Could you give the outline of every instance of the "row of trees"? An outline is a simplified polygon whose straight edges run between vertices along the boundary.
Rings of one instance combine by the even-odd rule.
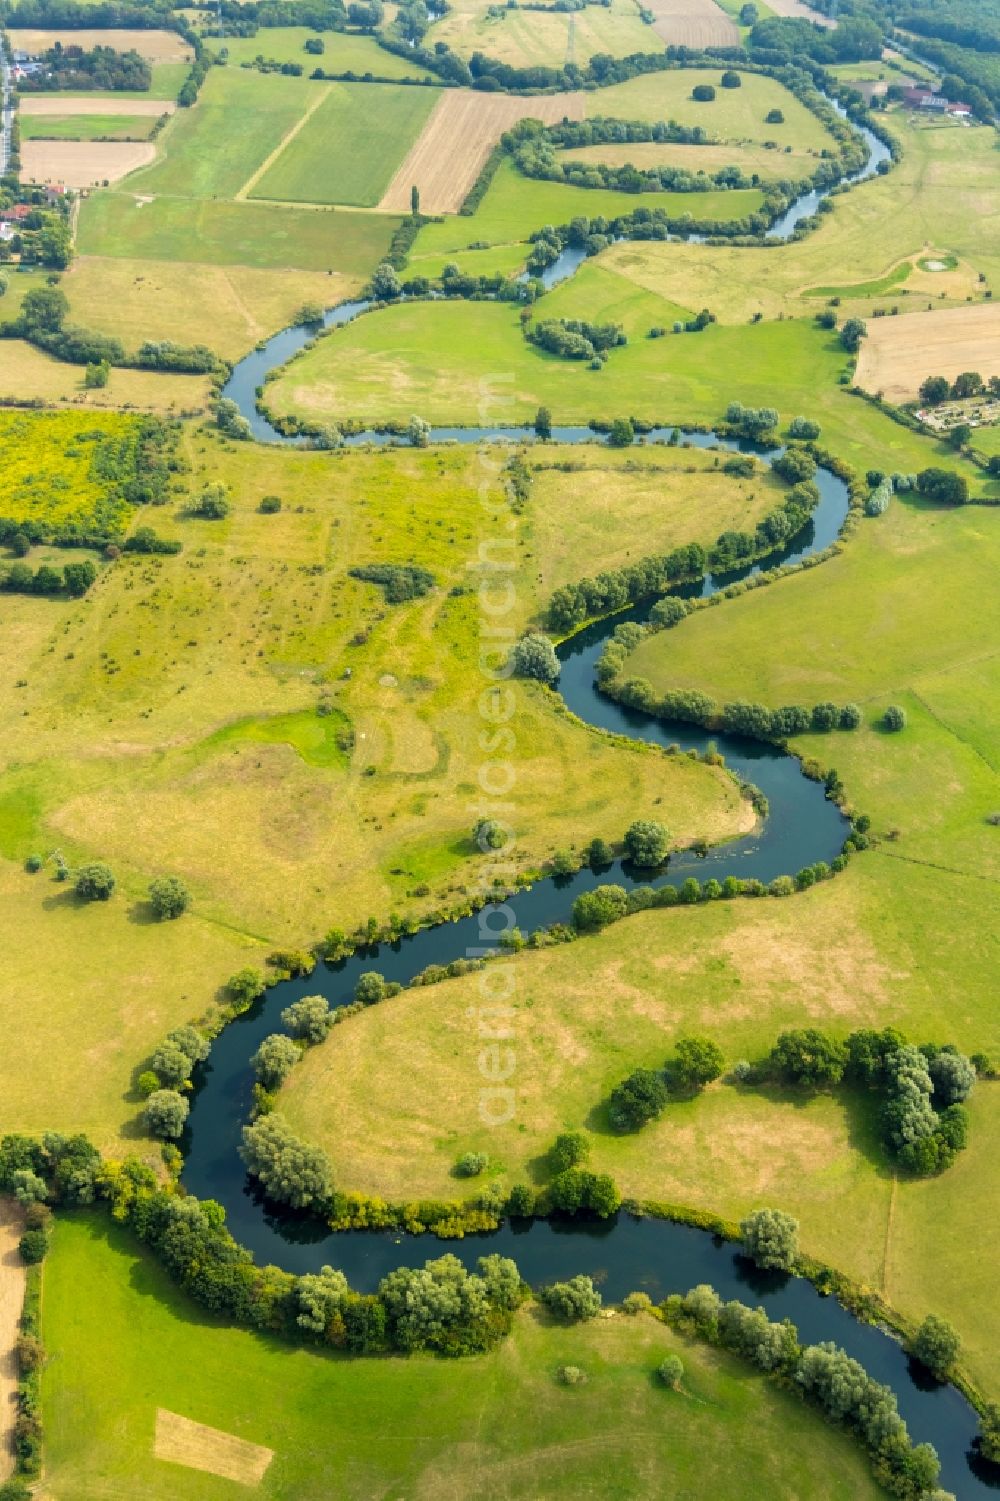
[[[830,1421],[851,1431],[870,1452],[876,1477],[894,1495],[909,1501],[923,1501],[934,1488],[940,1468],[937,1454],[930,1445],[912,1443],[891,1389],[875,1381],[858,1362],[830,1341],[803,1347],[791,1321],[771,1322],[762,1309],[754,1310],[734,1300],[725,1304],[712,1287],[704,1283],[685,1294],[668,1297],[664,1306],[668,1321],[685,1332],[696,1333],[710,1343],[733,1351],[784,1385],[792,1381]]]
[[[66,594],[76,598],[84,595],[97,578],[97,567],[87,559],[59,567],[43,564],[34,570],[25,562],[16,562],[0,572],[0,590],[7,592],[53,595]]]
[[[976,371],[961,372],[953,382],[942,376],[930,376],[923,381],[919,389],[920,398],[927,406],[937,406],[950,399],[956,400],[985,395],[994,400],[1000,400],[1000,376],[991,376],[987,381]]]

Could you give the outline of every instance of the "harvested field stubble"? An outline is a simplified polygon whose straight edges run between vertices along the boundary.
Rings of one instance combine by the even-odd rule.
[[[50,49],[58,42],[64,47],[78,46],[87,50],[102,45],[121,52],[133,50],[148,61],[157,63],[189,61],[192,55],[191,47],[176,33],[163,30],[125,29],[26,29],[13,29],[8,33],[12,48],[34,54]]]
[[[61,183],[71,188],[84,188],[120,180],[131,172],[152,162],[155,156],[155,147],[151,142],[119,141],[25,140],[21,147],[22,177],[25,182]]]
[[[960,372],[977,370],[984,378],[1000,374],[1000,305],[975,305],[869,321],[867,335],[862,344],[855,377],[858,385],[871,392],[881,392],[892,400],[915,398],[924,378],[939,374],[953,380]]]
[[[27,116],[122,115],[159,117],[164,114],[172,114],[176,109],[176,102],[168,100],[128,98],[126,102],[113,95],[102,97],[94,95],[79,97],[58,93],[54,95],[27,95],[21,98],[18,108],[21,115]]]
[[[740,30],[714,0],[650,0],[648,7],[655,17],[652,30],[667,43],[698,49],[713,47],[736,47],[740,45]]]
[[[566,118],[583,119],[583,95],[576,93],[534,97],[488,96],[468,91],[450,91],[443,93],[421,133],[389,185],[378,207],[384,211],[409,212],[412,186],[419,187],[422,211],[429,213],[457,213],[500,136],[522,118],[536,118],[551,124]]]

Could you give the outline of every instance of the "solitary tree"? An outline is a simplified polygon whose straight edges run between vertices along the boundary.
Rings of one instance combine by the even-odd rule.
[[[77,873],[75,883],[76,894],[85,901],[108,900],[115,890],[116,882],[115,876],[106,864],[98,862],[83,866]]]
[[[270,1196],[300,1208],[328,1202],[333,1192],[332,1170],[324,1151],[299,1141],[284,1118],[276,1113],[270,1113],[244,1128],[241,1155],[249,1172],[258,1178]]]
[[[926,405],[935,406],[947,400],[950,394],[950,386],[948,380],[941,376],[930,376],[924,380],[919,389],[920,398]]]
[[[544,1306],[555,1316],[569,1322],[575,1322],[594,1318],[600,1310],[602,1302],[600,1293],[596,1289],[590,1277],[578,1275],[565,1282],[557,1282],[540,1290],[539,1297]]]
[[[173,1089],[162,1089],[155,1092],[147,1099],[143,1114],[146,1126],[153,1135],[165,1139],[174,1139],[180,1136],[190,1109],[188,1099]]]
[[[383,261],[376,268],[372,275],[370,286],[372,298],[379,301],[391,300],[397,298],[401,291],[401,284],[395,268],[389,261]]]
[[[361,974],[356,983],[354,994],[355,1000],[366,1005],[376,1004],[386,996],[387,986],[384,976],[377,972],[371,971]]]
[[[182,1084],[188,1079],[191,1072],[192,1060],[188,1053],[169,1040],[158,1046],[152,1057],[152,1068],[161,1084],[168,1088],[174,1088]]]
[[[866,335],[867,331],[866,325],[863,320],[856,318],[848,318],[840,329],[840,340],[844,348],[851,352],[855,352],[859,349],[862,338]]]
[[[907,725],[907,717],[905,709],[897,705],[889,705],[882,716],[882,725],[885,730],[891,732],[901,731]]]
[[[667,1090],[661,1074],[650,1069],[637,1069],[612,1090],[609,1100],[609,1117],[614,1129],[622,1131],[635,1131],[659,1115],[667,1104],[668,1098]]]
[[[669,832],[663,824],[654,820],[637,820],[630,825],[624,836],[624,841],[627,854],[634,864],[643,868],[652,868],[660,866],[666,860],[669,850]]]
[[[472,834],[473,841],[479,850],[484,853],[501,849],[505,845],[507,838],[506,830],[497,820],[483,817],[479,819],[474,826]]]
[[[925,1319],[917,1331],[911,1343],[911,1353],[939,1379],[946,1379],[957,1357],[960,1346],[959,1336],[950,1323],[930,1313]]]
[[[572,914],[574,926],[581,932],[596,930],[615,922],[626,915],[628,899],[625,889],[618,884],[602,884],[590,891],[582,893],[573,903]]]
[[[628,447],[633,444],[635,436],[633,423],[629,418],[619,417],[614,419],[608,438],[609,445],[615,447]]]
[[[293,1040],[283,1034],[275,1033],[264,1038],[252,1058],[251,1063],[259,1081],[267,1091],[271,1091],[279,1087],[301,1056],[299,1048]]]
[[[175,876],[165,876],[154,879],[149,888],[149,900],[154,913],[158,919],[176,919],[186,911],[191,902],[191,894],[185,883]]]
[[[664,1359],[658,1368],[658,1374],[661,1380],[665,1385],[674,1390],[679,1390],[684,1371],[683,1363],[677,1355],[671,1354]]]
[[[533,678],[550,685],[558,679],[561,667],[553,645],[547,636],[536,631],[518,639],[512,651],[511,662],[514,674],[520,677]]]
[[[793,1268],[798,1252],[797,1238],[798,1223],[794,1218],[779,1210],[763,1208],[753,1212],[741,1222],[740,1227],[744,1251],[759,1267],[789,1271]]]
[[[554,1169],[557,1173],[576,1166],[585,1160],[589,1154],[590,1144],[586,1137],[579,1131],[562,1132],[557,1136],[549,1154],[550,1160]]]
[[[535,432],[540,439],[547,440],[551,437],[552,425],[551,411],[546,407],[541,405],[536,412],[534,424]]]
[[[420,192],[418,187],[415,183],[411,188],[410,202],[411,204],[411,215],[416,218],[420,212]]]
[[[675,1058],[672,1065],[672,1073],[682,1087],[696,1091],[721,1076],[725,1062],[724,1055],[716,1043],[704,1037],[682,1037],[677,1041]]]
[[[430,426],[428,422],[417,415],[412,415],[407,426],[407,437],[413,447],[428,447],[430,436]]]
[[[334,1023],[334,1016],[325,997],[317,995],[303,998],[281,1011],[281,1022],[292,1035],[310,1045],[319,1044],[325,1039]]]

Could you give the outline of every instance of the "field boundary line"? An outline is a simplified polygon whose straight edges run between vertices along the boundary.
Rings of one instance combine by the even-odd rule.
[[[290,129],[275,148],[234,196],[234,201],[243,202],[270,168],[280,157],[287,147],[305,126],[320,106],[333,90],[327,85],[320,91],[300,118]]]

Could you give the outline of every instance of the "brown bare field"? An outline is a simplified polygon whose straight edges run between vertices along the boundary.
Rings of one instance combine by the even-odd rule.
[[[741,38],[739,28],[713,0],[645,0],[655,18],[652,29],[664,42],[699,49],[710,47],[739,47]]]
[[[583,95],[576,93],[542,96],[486,96],[475,91],[444,91],[419,136],[390,183],[378,207],[382,211],[409,212],[411,187],[419,187],[422,211],[433,214],[457,212],[500,136],[520,119],[530,117],[552,124],[565,118],[582,119],[584,114]]]
[[[198,1423],[159,1407],[156,1413],[154,1458],[202,1471],[248,1486],[259,1486],[273,1458],[273,1450],[247,1441],[215,1428]]]
[[[60,116],[87,115],[91,116],[106,115],[117,116],[124,115],[157,117],[175,112],[176,106],[175,101],[131,98],[124,100],[114,95],[101,97],[95,96],[85,96],[79,97],[59,93],[46,95],[26,95],[20,100],[19,111],[26,116]]]
[[[119,52],[133,50],[148,61],[160,63],[188,61],[192,55],[191,48],[175,33],[162,30],[127,29],[56,29],[16,28],[8,32],[13,49],[35,54],[48,50],[58,42],[66,46],[77,45],[88,50],[98,45],[110,47]]]
[[[914,398],[923,380],[930,375],[943,375],[953,380],[960,372],[974,370],[986,377],[1000,374],[1000,306],[982,304],[933,312],[915,313],[868,322],[868,333],[861,346],[856,375],[857,384],[870,391],[880,391],[891,400]]]
[[[15,1398],[17,1382],[17,1366],[14,1348],[18,1333],[25,1289],[25,1268],[18,1250],[18,1243],[23,1229],[22,1216],[19,1206],[12,1200],[0,1200],[0,1483],[9,1478],[13,1468],[13,1435],[15,1416]]]
[[[834,28],[836,24],[835,20],[813,9],[802,0],[768,0],[768,8],[780,17],[805,19],[826,28]]]
[[[107,142],[31,140],[23,142],[21,149],[22,179],[27,182],[59,183],[71,188],[86,188],[120,180],[131,172],[152,162],[155,156],[155,145],[150,142]]]

